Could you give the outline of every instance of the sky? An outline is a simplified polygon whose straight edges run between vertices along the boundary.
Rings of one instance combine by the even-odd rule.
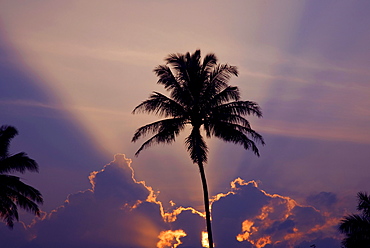
[[[252,127],[264,137],[266,145],[260,148],[260,158],[238,146],[215,139],[207,139],[210,150],[206,171],[211,197],[215,247],[266,248],[307,248],[314,244],[319,248],[340,247],[341,236],[336,228],[343,215],[356,212],[356,193],[370,190],[370,71],[370,26],[370,1],[298,1],[292,0],[270,1],[259,0],[237,1],[151,1],[147,0],[99,1],[21,1],[0,0],[0,125],[13,125],[20,133],[11,142],[11,153],[23,151],[38,162],[41,172],[20,175],[24,182],[40,190],[45,199],[40,219],[22,211],[13,231],[0,223],[0,245],[5,248],[83,247],[128,248],[201,248],[205,225],[200,178],[197,167],[192,164],[184,146],[184,133],[173,145],[159,145],[143,151],[138,158],[134,155],[141,143],[131,143],[132,135],[138,127],[157,119],[153,116],[131,113],[133,109],[153,91],[166,92],[157,82],[153,70],[169,53],[186,53],[201,49],[203,55],[214,52],[221,63],[238,66],[239,76],[231,79],[229,84],[238,86],[243,99],[257,102],[262,108],[264,118],[249,117]]]

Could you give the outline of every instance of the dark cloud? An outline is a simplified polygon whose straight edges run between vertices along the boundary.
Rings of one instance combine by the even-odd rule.
[[[268,203],[268,198],[251,183],[246,185],[241,185],[233,190],[235,193],[221,198],[212,204],[213,223],[215,242],[218,247],[242,247],[240,243],[236,240],[236,236],[241,232],[243,220],[250,219],[260,213],[261,207]]]
[[[319,239],[321,238],[313,240],[309,242],[306,241],[301,243],[297,245],[296,248],[300,248],[311,247],[311,245],[316,245],[317,248],[322,247],[330,247],[332,248],[339,247],[337,248],[341,247],[338,241],[339,240],[329,238]]]
[[[14,224],[14,228],[13,230],[9,230],[9,228],[2,223],[0,225],[0,247],[8,248],[15,247],[22,247],[26,245],[29,241],[30,238],[32,238],[27,232],[26,227],[21,223],[16,223]]]
[[[232,193],[220,199],[213,204],[213,214],[215,230],[216,244],[220,247],[247,247],[247,244],[253,247],[292,247],[304,241],[314,240],[318,238],[327,238],[338,244],[336,232],[337,219],[327,215],[325,212],[321,212],[313,207],[300,205],[294,199],[276,194],[270,194],[258,188],[256,183],[252,181],[246,182],[237,178],[235,185],[230,192]]]
[[[319,209],[325,209],[327,210],[333,206],[338,200],[336,194],[335,194],[331,192],[321,192],[317,194],[313,194],[309,196],[308,196],[306,200],[308,204],[313,206]]]
[[[135,182],[133,176],[133,171],[130,166],[131,160],[126,159],[124,155],[119,154],[115,156],[114,161],[104,167],[104,169],[99,172],[95,172],[91,173],[90,178],[91,183],[93,187],[94,195],[98,202],[103,202],[118,201],[115,205],[120,205],[123,203],[133,205],[139,200],[144,202],[149,193],[147,188],[143,184]]]

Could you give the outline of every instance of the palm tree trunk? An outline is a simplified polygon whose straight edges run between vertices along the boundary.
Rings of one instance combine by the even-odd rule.
[[[200,172],[203,190],[204,204],[206,215],[206,221],[208,237],[209,244],[209,248],[213,248],[213,240],[211,223],[211,219],[209,203],[209,199],[207,183],[205,174],[204,169],[203,163],[199,162],[198,164]]]

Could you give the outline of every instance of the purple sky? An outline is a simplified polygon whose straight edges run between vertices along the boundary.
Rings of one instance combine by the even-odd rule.
[[[33,220],[32,216],[22,212],[20,221],[11,232],[4,224],[0,225],[0,246],[7,248],[81,247],[130,248],[201,248],[201,234],[204,228],[201,185],[197,167],[192,164],[184,148],[182,135],[172,146],[159,146],[146,150],[138,158],[133,155],[140,145],[129,142],[136,128],[154,120],[154,116],[132,115],[131,111],[154,90],[165,92],[156,82],[153,68],[169,53],[193,52],[199,48],[203,55],[214,51],[220,62],[238,66],[240,75],[229,82],[240,87],[243,99],[257,101],[265,114],[263,119],[250,118],[253,128],[264,136],[266,143],[259,158],[240,147],[213,139],[207,141],[210,147],[209,162],[206,167],[211,195],[216,196],[212,208],[216,247],[265,248],[307,248],[314,244],[319,248],[340,247],[341,235],[335,230],[342,215],[355,211],[357,192],[370,190],[370,71],[370,32],[370,1],[287,1],[68,1],[62,1],[0,1],[0,103],[1,123],[17,127],[19,134],[11,143],[11,152],[24,151],[39,163],[40,173],[22,175],[23,180],[41,191],[45,199],[43,218]]]

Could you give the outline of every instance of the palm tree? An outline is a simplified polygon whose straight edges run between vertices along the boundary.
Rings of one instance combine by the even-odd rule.
[[[343,246],[347,248],[359,248],[366,247],[366,248],[370,247],[370,196],[363,192],[359,192],[357,195],[358,199],[358,203],[357,210],[362,211],[362,214],[352,214],[347,216],[342,219],[338,229],[347,236],[342,241]]]
[[[133,142],[148,134],[154,135],[142,144],[136,153],[136,157],[144,149],[156,143],[173,143],[182,130],[188,125],[192,128],[189,135],[185,140],[185,145],[193,163],[198,165],[202,182],[209,246],[213,248],[213,240],[211,228],[211,219],[207,183],[203,165],[207,162],[208,149],[203,134],[208,138],[214,136],[225,141],[243,145],[245,149],[251,149],[259,157],[259,151],[254,141],[264,144],[262,136],[253,130],[247,120],[243,116],[250,115],[263,116],[257,103],[250,101],[241,101],[239,89],[235,86],[230,86],[228,82],[232,75],[238,76],[237,67],[226,64],[218,64],[215,54],[207,54],[201,62],[201,50],[197,50],[192,54],[170,54],[165,60],[167,65],[159,65],[153,70],[159,79],[157,83],[162,85],[170,93],[169,97],[158,92],[154,92],[133,110],[133,113],[146,113],[155,114],[165,119],[148,124],[137,129],[133,137]]]
[[[38,216],[40,213],[37,203],[43,203],[43,199],[41,193],[34,188],[22,182],[19,177],[7,174],[10,172],[18,172],[23,173],[27,170],[32,171],[38,171],[38,167],[37,163],[23,152],[12,155],[9,154],[9,147],[11,139],[18,134],[17,130],[11,126],[1,126],[0,129],[0,215],[1,219],[5,221],[9,228],[13,228],[15,218],[18,222],[19,219],[17,206]]]

